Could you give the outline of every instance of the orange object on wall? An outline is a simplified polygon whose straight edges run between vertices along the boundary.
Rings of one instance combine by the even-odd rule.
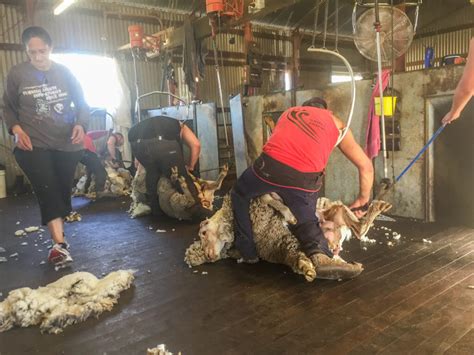
[[[130,40],[130,44],[132,48],[141,48],[143,47],[143,43],[144,33],[143,28],[139,25],[129,25],[128,28],[129,36]]]
[[[210,14],[211,13],[220,12],[218,13],[224,12],[225,8],[225,0],[206,0],[206,13]]]

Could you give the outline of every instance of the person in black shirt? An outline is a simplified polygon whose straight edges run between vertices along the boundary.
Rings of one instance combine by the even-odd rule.
[[[199,157],[200,149],[200,142],[191,129],[176,119],[165,116],[157,116],[141,121],[130,129],[128,137],[131,144],[132,152],[139,162],[145,167],[146,173],[146,186],[148,202],[154,215],[160,214],[160,209],[158,200],[157,187],[158,180],[162,176],[169,177],[171,174],[171,168],[175,166],[178,168],[178,173],[186,179],[187,185],[197,204],[193,207],[196,217],[206,217],[211,215],[213,212],[202,207],[198,196],[198,192],[188,172],[192,173]],[[182,141],[190,148],[190,158],[188,164],[185,163],[182,147]]]

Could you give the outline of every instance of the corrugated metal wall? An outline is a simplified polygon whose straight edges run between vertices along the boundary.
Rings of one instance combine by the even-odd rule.
[[[114,6],[104,12],[101,6],[90,2],[67,11],[67,16],[54,16],[50,8],[39,7],[35,17],[35,24],[45,27],[50,32],[57,52],[73,51],[100,54],[112,53],[120,46],[129,42],[127,29],[129,25],[139,23],[143,25],[145,33],[151,34],[161,30],[160,21],[149,14],[153,13],[148,9]],[[223,88],[224,105],[228,106],[228,96],[241,92],[243,71],[245,60],[241,54],[244,50],[244,43],[242,34],[218,34],[217,39],[217,49],[226,53],[237,53],[229,58],[223,58],[225,66],[221,68],[221,73]],[[17,6],[0,5],[0,43],[21,44],[21,31],[25,28],[21,7]],[[288,62],[292,54],[290,41],[279,39],[283,36],[289,37],[290,32],[273,30],[267,32],[266,38],[259,37],[255,38],[264,54],[282,57]],[[147,62],[138,62],[138,80],[140,93],[159,90],[161,86],[162,64],[158,59]],[[0,89],[3,94],[5,78],[10,68],[27,59],[21,46],[17,46],[12,49],[0,50]],[[205,70],[205,80],[199,84],[199,98],[205,102],[216,102],[220,107],[217,86],[216,72],[213,64],[207,64]],[[255,93],[259,94],[284,90],[284,70],[270,63],[270,67],[265,70],[263,87]],[[8,164],[8,185],[11,186],[17,170],[11,152],[13,143],[3,128],[0,137],[0,163]],[[133,63],[129,55],[118,58],[124,77],[132,93],[135,93]],[[186,15],[166,12],[152,12],[158,15],[164,27],[179,26],[183,21]],[[184,72],[179,64],[175,64],[178,84],[178,95],[190,101],[191,97],[184,81]],[[167,103],[167,97],[152,96],[141,101],[142,108],[156,107]],[[219,135],[222,147],[225,141],[222,113],[218,113]],[[213,58],[211,41],[207,38],[206,42],[209,50],[208,58]],[[228,134],[231,138],[230,116],[227,112]],[[259,26],[254,26],[254,32],[259,31]],[[219,61],[223,57],[219,53]],[[141,15],[144,19],[140,20]]]
[[[474,26],[473,28],[440,34],[432,36],[424,37],[414,40],[406,55],[406,71],[411,71],[421,69],[423,69],[424,63],[425,51],[428,46],[434,48],[434,54],[435,58],[434,65],[439,66],[442,58],[449,54],[456,54],[467,55],[468,52],[470,39],[474,36]]]
[[[406,71],[422,69],[423,67],[426,47],[430,47],[434,48],[435,66],[439,66],[441,59],[445,56],[451,54],[456,54],[467,55],[469,46],[469,41],[474,35],[474,5],[467,6],[453,13],[438,19],[431,24],[418,31],[417,35],[406,54]],[[449,31],[450,28],[454,30]]]
[[[0,43],[13,44],[11,45],[20,43],[21,33],[23,29],[23,14],[17,6],[9,6],[0,4]],[[16,175],[21,173],[11,152],[14,145],[11,137],[7,132],[3,120],[1,121],[0,144],[0,163],[6,167],[6,173],[7,185],[11,186],[14,182]],[[15,50],[12,45],[11,49],[0,50],[0,97],[3,96],[5,81],[9,69],[13,66],[24,61],[26,57],[23,51]],[[2,110],[2,102],[0,98],[0,113]]]

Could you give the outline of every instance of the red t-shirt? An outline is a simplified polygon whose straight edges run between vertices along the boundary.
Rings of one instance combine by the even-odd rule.
[[[94,153],[96,153],[96,148],[91,137],[86,134],[83,139],[83,145],[85,149],[90,151]]]
[[[281,115],[275,128],[269,139],[263,148],[263,152],[272,158],[301,172],[320,172],[324,170],[327,164],[330,155],[337,141],[339,135],[339,131],[333,119],[331,111],[308,106],[297,106],[287,110]]]
[[[108,135],[110,131],[104,130],[98,130],[94,131],[90,131],[88,132],[84,135],[83,144],[84,148],[94,153],[97,153],[97,148],[95,144],[94,145],[94,140],[102,138]]]

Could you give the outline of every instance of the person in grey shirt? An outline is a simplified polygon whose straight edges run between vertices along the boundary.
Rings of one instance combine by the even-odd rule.
[[[42,224],[47,225],[54,243],[47,259],[57,266],[65,266],[72,261],[68,245],[64,237],[63,219],[71,212],[71,192],[76,165],[83,155],[82,141],[89,121],[89,108],[85,101],[82,89],[76,79],[66,67],[53,62],[50,58],[52,47],[51,37],[45,29],[34,26],[23,30],[22,39],[29,61],[14,66],[9,72],[3,98],[5,103],[4,116],[10,134],[15,135],[15,145],[14,154],[18,163],[30,181],[40,206]]]

